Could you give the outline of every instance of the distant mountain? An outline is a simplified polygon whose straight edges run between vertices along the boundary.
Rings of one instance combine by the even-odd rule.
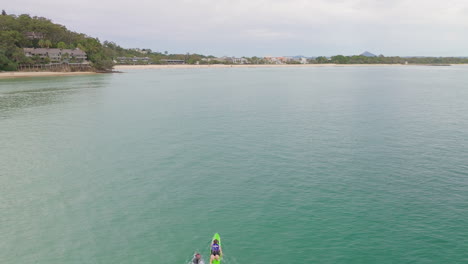
[[[367,51],[366,51],[361,54],[360,55],[360,56],[371,57],[376,57],[378,56]]]
[[[305,58],[309,59],[313,57],[303,56],[305,55],[296,55],[294,56],[282,56],[284,57],[296,59]]]

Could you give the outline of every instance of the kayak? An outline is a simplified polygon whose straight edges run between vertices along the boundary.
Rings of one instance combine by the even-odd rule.
[[[222,249],[221,239],[219,234],[217,233],[215,233],[212,239],[210,245],[210,249],[211,247],[211,245],[216,238],[219,241],[219,245]],[[221,253],[219,260],[214,259],[212,262],[212,264],[220,264],[221,261],[223,257]],[[211,251],[210,254],[211,256]]]

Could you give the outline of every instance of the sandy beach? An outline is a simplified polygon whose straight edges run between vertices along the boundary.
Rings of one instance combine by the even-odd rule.
[[[231,68],[293,68],[316,67],[390,67],[426,66],[441,66],[439,65],[434,65],[412,64],[408,65],[398,64],[270,64],[250,65],[246,64],[242,65],[227,65],[223,64],[201,65],[191,65],[186,64],[182,65],[114,65],[114,71],[155,69],[188,69]],[[95,72],[0,72],[0,79],[13,78],[38,77],[65,76],[71,76],[99,74]],[[446,67],[450,65],[442,65]]]
[[[94,72],[0,72],[0,79],[13,78],[34,77],[39,77],[58,76],[71,76],[84,75],[97,74]]]
[[[390,66],[397,67],[408,66],[410,65],[394,64],[264,64],[250,65],[246,64],[242,65],[227,65],[223,64],[201,65],[191,65],[186,64],[182,65],[117,65],[113,68],[118,71],[121,70],[144,69],[183,69],[206,68],[271,68],[278,67],[282,68],[289,67],[287,68],[319,67],[370,67],[368,66],[377,67]]]

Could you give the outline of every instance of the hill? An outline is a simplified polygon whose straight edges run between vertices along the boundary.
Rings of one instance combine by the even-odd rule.
[[[111,57],[106,54],[105,47],[98,39],[79,33],[68,30],[65,26],[53,23],[50,19],[25,14],[17,16],[15,15],[8,15],[3,11],[0,17],[0,70],[16,70],[19,63],[20,64],[47,63],[47,60],[31,57],[27,57],[24,53],[23,48],[44,48],[79,49],[85,52],[89,61],[93,69],[97,71],[104,71],[112,69],[113,63]]]
[[[360,56],[369,57],[376,57],[378,56],[374,54],[367,51],[366,51],[361,54],[360,55]]]
[[[99,42],[101,40],[89,36],[83,33],[79,33],[68,30],[65,26],[54,23],[48,18],[33,16],[26,14],[18,15],[7,15],[4,10],[0,16],[0,71],[14,71],[18,69],[18,65],[25,64],[29,65],[34,64],[47,64],[51,62],[50,56],[34,56],[45,49],[51,52],[58,52],[57,49],[71,51],[69,50],[85,51],[87,60],[95,71],[108,71],[112,69],[115,63],[134,64],[158,64],[167,63],[167,60],[177,60],[189,64],[206,63],[201,59],[211,57],[198,54],[168,54],[168,52],[154,52],[149,49],[139,49],[141,48],[129,49],[123,48],[115,43],[110,41]],[[39,48],[43,50],[32,50]],[[25,52],[25,49],[32,52]]]

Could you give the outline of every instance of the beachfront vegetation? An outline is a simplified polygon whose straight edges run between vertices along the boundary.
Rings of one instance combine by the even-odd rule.
[[[127,49],[120,46],[113,42],[108,41],[104,41],[103,45],[105,48],[105,54],[111,57],[118,63],[120,63],[119,58],[129,58],[129,60],[125,60],[124,64],[165,64],[164,60],[179,60],[183,61],[188,64],[194,64],[198,62],[202,63],[202,59],[210,57],[199,54],[171,54],[167,51],[161,52],[153,51],[150,49]],[[140,58],[148,58],[145,60],[133,61],[130,59],[135,57]]]

